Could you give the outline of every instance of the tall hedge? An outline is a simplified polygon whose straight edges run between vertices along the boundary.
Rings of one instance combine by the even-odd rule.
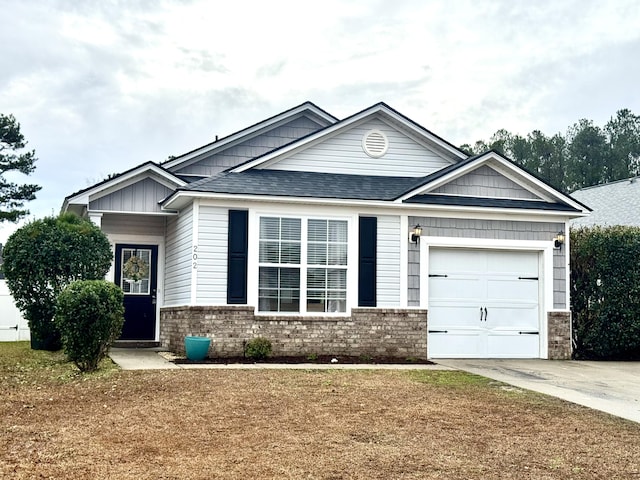
[[[640,359],[640,227],[604,227],[571,229],[571,305],[573,317],[573,333],[576,358],[589,359]]]
[[[3,267],[8,286],[17,305],[29,323],[31,334],[31,345],[33,349],[56,350],[61,347],[60,333],[54,321],[55,308],[58,295],[71,281],[100,279],[104,278],[110,267],[112,260],[112,253],[108,239],[96,225],[71,213],[66,213],[56,217],[48,217],[30,222],[13,233],[6,242],[3,255],[4,263]]]

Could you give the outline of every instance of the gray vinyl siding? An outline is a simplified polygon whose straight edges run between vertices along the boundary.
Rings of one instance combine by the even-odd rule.
[[[128,214],[106,214],[102,217],[101,228],[105,234],[124,235],[155,236],[165,236],[166,216],[151,216]]]
[[[539,197],[491,168],[487,166],[482,166],[473,171],[454,180],[428,193],[500,198],[521,199],[539,199]]]
[[[377,268],[376,277],[376,285],[377,307],[400,307],[400,216],[378,216],[377,223],[377,255],[376,264]]]
[[[89,202],[89,210],[106,211],[131,212],[139,212],[150,213],[161,212],[158,202],[168,196],[173,190],[157,182],[150,178],[146,178],[142,180],[117,191],[95,200]]]
[[[564,223],[542,222],[521,222],[496,220],[455,219],[445,218],[409,217],[409,225],[420,224],[429,236],[444,237],[479,238],[485,239],[510,240],[549,241],[559,232],[564,229]],[[565,249],[554,250],[553,269],[554,309],[566,309],[566,272]],[[417,245],[410,245],[408,257],[408,296],[409,306],[419,306],[419,268],[420,260]]]
[[[188,208],[180,212],[179,216],[168,218],[166,232],[165,279],[164,304],[168,306],[189,304],[191,300],[192,249],[193,214],[191,205]]]
[[[209,304],[226,304],[227,292],[227,266],[228,210],[224,208],[201,206],[199,212],[197,290],[197,302]]]
[[[360,174],[365,173],[369,175],[418,177],[427,175],[451,164],[450,162],[398,131],[379,120],[371,120],[338,134],[304,150],[267,166],[270,169],[300,171],[313,171],[342,174]],[[388,139],[389,145],[387,153],[382,158],[371,158],[363,151],[362,142],[363,136],[373,128],[384,132]]]
[[[230,167],[235,166],[293,141],[316,131],[321,128],[317,123],[307,117],[301,117],[293,120],[268,132],[249,139],[237,145],[231,146],[217,154],[207,155],[191,164],[172,173],[180,174],[214,175]]]

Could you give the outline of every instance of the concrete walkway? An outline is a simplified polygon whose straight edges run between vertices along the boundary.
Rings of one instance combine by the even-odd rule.
[[[494,359],[488,360],[443,360],[436,360],[442,365],[480,375],[519,387],[543,393],[640,423],[640,362],[614,362],[531,360]]]

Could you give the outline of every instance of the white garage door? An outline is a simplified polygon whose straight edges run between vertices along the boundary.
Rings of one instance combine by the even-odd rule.
[[[453,249],[431,248],[429,258],[429,274],[428,355],[433,358],[536,358],[540,357],[539,312],[539,256],[538,252],[518,251]]]

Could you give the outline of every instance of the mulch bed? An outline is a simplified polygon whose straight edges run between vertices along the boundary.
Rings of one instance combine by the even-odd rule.
[[[281,364],[300,364],[304,363],[319,364],[404,364],[427,365],[433,364],[433,362],[427,360],[410,358],[380,357],[354,356],[347,356],[341,355],[337,356],[321,355],[311,357],[297,356],[274,356],[257,362],[251,358],[243,357],[231,357],[209,358],[200,361],[190,360],[186,358],[178,358],[171,360],[177,364],[251,364],[258,363]]]

